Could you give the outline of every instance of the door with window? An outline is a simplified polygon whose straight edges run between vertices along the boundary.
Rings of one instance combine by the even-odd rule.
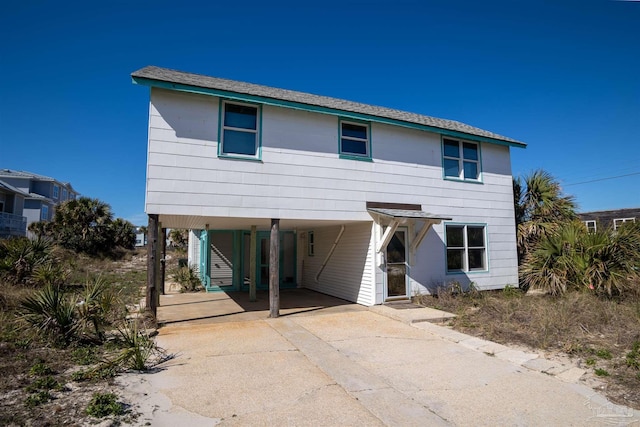
[[[294,232],[288,231],[280,232],[280,261],[279,266],[280,288],[296,288],[296,236]],[[270,253],[270,231],[258,231],[256,238],[256,289],[265,290],[269,289]],[[243,290],[248,290],[249,286],[250,235],[247,231],[244,238],[244,264],[243,268],[244,272]]]
[[[394,234],[386,249],[386,299],[400,299],[409,297],[408,283],[407,246],[407,233],[405,229],[398,229]]]

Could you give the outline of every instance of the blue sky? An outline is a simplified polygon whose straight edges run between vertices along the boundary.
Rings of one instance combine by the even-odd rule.
[[[152,65],[336,97],[460,121],[526,142],[528,149],[512,149],[512,166],[515,176],[544,167],[561,181],[567,193],[575,195],[582,210],[598,210],[640,206],[640,2],[604,1],[401,1],[243,2],[134,1],[101,2],[30,1],[5,3],[0,20],[0,168],[26,170],[68,181],[83,195],[99,198],[112,206],[116,215],[143,225],[148,99],[148,88],[131,84],[130,73],[144,66]]]

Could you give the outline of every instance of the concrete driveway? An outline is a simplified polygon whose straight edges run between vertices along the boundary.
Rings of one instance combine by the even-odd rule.
[[[568,375],[563,379],[543,372],[544,362],[531,355],[451,331],[443,327],[424,322],[409,324],[387,317],[389,308],[379,307],[372,310],[356,305],[342,304],[326,309],[300,311],[275,319],[262,318],[246,320],[196,324],[188,322],[170,324],[159,330],[158,344],[178,356],[165,364],[159,373],[133,378],[130,392],[156,396],[153,414],[139,420],[154,425],[252,425],[330,426],[531,425],[640,425],[640,413],[612,404]],[[396,310],[393,317],[416,316],[416,310]],[[149,389],[135,381],[148,382]]]

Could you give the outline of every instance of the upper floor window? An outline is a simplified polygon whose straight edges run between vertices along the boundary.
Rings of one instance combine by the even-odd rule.
[[[596,221],[594,220],[587,220],[585,221],[584,222],[586,227],[588,231],[588,232],[592,233],[596,232]]]
[[[471,142],[447,138],[443,138],[443,165],[445,178],[479,181],[481,168],[480,165],[480,153],[479,144]]]
[[[69,192],[69,200],[75,200],[76,196],[73,192]]]
[[[446,226],[445,230],[446,236],[446,252],[447,272],[456,272],[487,271],[487,263],[485,229],[485,225],[464,225],[452,224]]]
[[[40,219],[44,221],[48,220],[48,210],[49,210],[47,205],[42,205],[41,210],[41,215]]]
[[[67,190],[63,188],[62,193],[62,201],[67,200]]]
[[[223,105],[221,138],[219,155],[237,156],[251,158],[259,158],[259,146],[260,142],[259,127],[259,107],[254,105],[247,104],[231,103],[224,100]]]
[[[369,126],[365,124],[345,121],[340,121],[340,141],[339,154],[351,158],[371,159],[370,134]]]
[[[614,227],[614,230],[617,230],[623,224],[627,222],[635,222],[635,218],[633,217],[629,218],[624,218],[614,219],[613,223]]]
[[[55,199],[59,199],[59,186],[55,184],[53,186],[53,198]]]

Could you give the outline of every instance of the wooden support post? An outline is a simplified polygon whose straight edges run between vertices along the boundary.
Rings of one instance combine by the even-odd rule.
[[[280,249],[279,226],[279,219],[272,219],[271,221],[269,270],[269,285],[270,313],[269,317],[274,318],[279,317],[279,308],[280,304],[279,293],[279,257]]]
[[[157,314],[157,291],[156,287],[157,279],[157,271],[156,267],[158,256],[158,214],[148,214],[148,228],[147,261],[147,278],[146,301],[146,309],[152,313],[155,318]]]
[[[160,276],[160,294],[163,295],[165,294],[165,288],[166,266],[166,248],[167,228],[161,228],[160,236],[161,242],[160,241],[161,253],[161,257],[160,261],[161,265]]]
[[[249,279],[250,277],[249,292],[250,302],[254,302],[257,300],[256,293],[256,274],[257,262],[256,258],[257,246],[257,227],[255,226],[251,226],[250,243],[250,266]]]

